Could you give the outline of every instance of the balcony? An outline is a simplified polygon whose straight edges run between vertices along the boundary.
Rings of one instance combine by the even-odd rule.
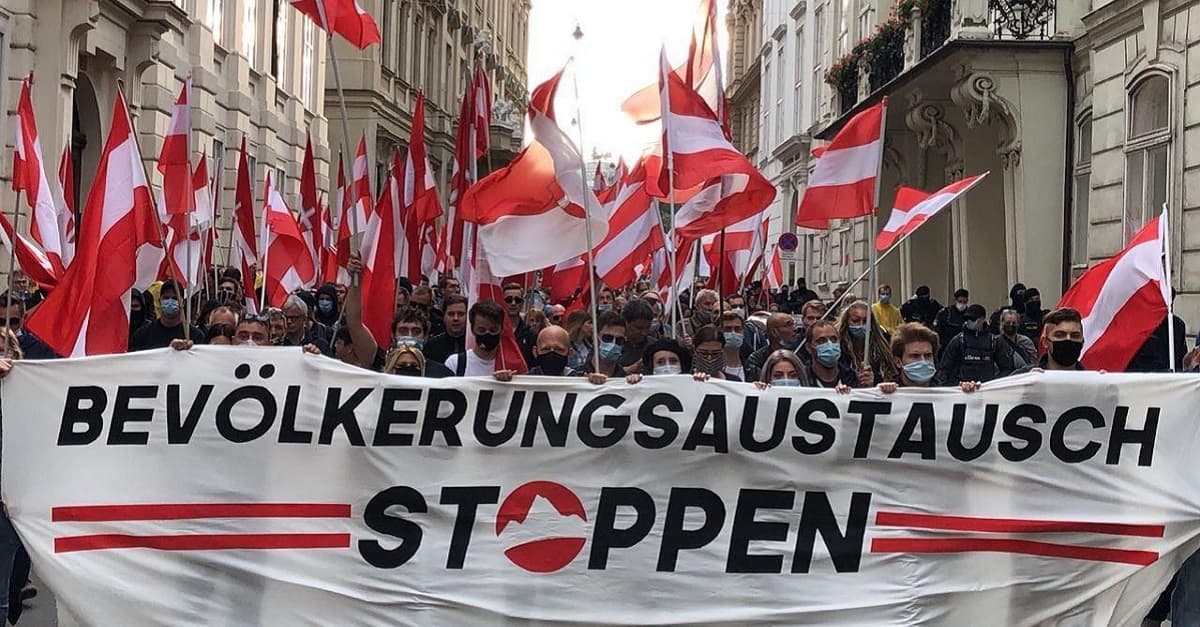
[[[1056,31],[1056,0],[900,0],[893,8],[890,17],[879,25],[872,36],[859,42],[846,56],[835,62],[824,77],[835,93],[838,116],[844,116],[873,94],[955,41],[1026,41],[1043,42],[1053,39]]]

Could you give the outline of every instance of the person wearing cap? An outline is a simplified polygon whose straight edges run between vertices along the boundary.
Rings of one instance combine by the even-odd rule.
[[[129,343],[130,352],[161,348],[165,348],[171,345],[172,340],[185,339],[185,323],[188,327],[188,336],[193,343],[205,343],[204,331],[185,320],[182,301],[175,283],[171,279],[162,283],[158,293],[158,305],[162,313],[159,318],[146,323],[133,334]]]
[[[936,317],[941,308],[941,304],[930,296],[930,290],[928,286],[922,285],[917,288],[914,297],[903,304],[901,308],[901,316],[904,322],[916,322],[932,328]]]
[[[982,305],[972,304],[964,308],[962,313],[963,323],[962,330],[951,339],[942,353],[938,368],[939,384],[945,386],[957,385],[962,382],[986,382],[1011,374],[1017,367],[1010,344],[992,333],[987,322],[987,311]]]
[[[956,336],[962,331],[965,320],[964,312],[969,304],[969,293],[966,289],[960,288],[954,292],[954,301],[939,312],[932,327],[934,331],[938,333],[943,351]]]

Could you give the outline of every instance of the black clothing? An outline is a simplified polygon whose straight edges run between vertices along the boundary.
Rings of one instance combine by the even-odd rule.
[[[324,284],[316,290],[319,304],[321,295],[332,300],[334,307],[330,313],[326,314],[321,311],[319,307],[314,307],[314,312],[313,317],[314,321],[327,327],[333,327],[338,321],[341,314],[340,307],[338,307],[338,298],[336,288],[331,284]]]
[[[183,323],[170,327],[164,326],[160,320],[151,320],[145,324],[134,333],[129,342],[129,351],[132,352],[169,347],[172,340],[185,338]],[[205,335],[201,329],[193,325],[189,325],[191,340],[198,345],[206,342]]]
[[[60,357],[49,347],[38,338],[28,331],[22,331],[18,338],[19,345],[22,351],[23,359],[30,360],[56,359]]]
[[[323,355],[332,356],[332,350],[329,342],[323,337],[324,333],[320,325],[314,324],[312,328],[306,328],[304,334],[299,342],[294,343],[285,337],[282,346],[298,346],[302,347],[311,344],[317,347]]]
[[[1032,317],[1028,312],[1023,314],[1020,319],[1018,325],[1018,332],[1032,340],[1035,346],[1039,345],[1042,326],[1042,321],[1046,312],[1045,310],[1038,310],[1041,312]]]
[[[435,306],[429,313],[429,323],[430,321],[429,337],[433,337],[445,333],[444,312]]]
[[[946,347],[938,364],[938,384],[944,386],[953,386],[965,381],[987,382],[1008,375],[1016,369],[1011,344],[986,330],[978,332],[964,330],[952,339]]]
[[[760,377],[760,372],[762,367],[768,358],[775,349],[769,345],[752,353],[748,360],[743,361],[744,372],[746,381],[751,382],[758,381]]]
[[[451,354],[465,353],[465,334],[458,337],[454,337],[442,332],[441,334],[434,336],[424,345],[423,353],[427,361],[431,360],[444,364]]]
[[[424,373],[424,377],[436,379],[447,378],[455,374],[446,366],[440,362],[426,358]]]
[[[818,300],[819,298],[815,292],[806,287],[804,288],[797,288],[789,293],[788,301],[790,313],[799,314],[804,304],[812,300]]]
[[[1025,374],[1031,372],[1033,369],[1038,368],[1045,370],[1047,369],[1049,359],[1048,355],[1043,355],[1037,363],[1018,368],[1011,373],[1013,376],[1021,374]],[[1086,370],[1078,361],[1071,370],[1080,371]]]
[[[521,319],[514,329],[515,336],[526,364],[532,364],[536,362],[533,353],[533,349],[536,344],[537,338],[537,334],[527,322]]]
[[[1127,372],[1167,372],[1171,370],[1169,336],[1166,317],[1145,342],[1132,359],[1125,370]],[[1174,319],[1175,371],[1180,373],[1183,369],[1183,360],[1187,353],[1186,328],[1184,321],[1176,315]]]
[[[540,366],[534,366],[529,370],[528,375],[541,376],[551,376],[574,377],[586,376],[587,373],[582,370],[579,370],[567,367],[563,371],[560,375],[547,374],[542,371]]]
[[[900,309],[902,318],[905,322],[918,322],[932,329],[936,318],[939,312],[942,308],[939,302],[931,298],[913,298],[903,304]]]
[[[956,336],[963,331],[963,325],[965,321],[964,312],[959,310],[956,306],[952,305],[944,308],[938,313],[934,321],[933,330],[939,334],[939,356]]]

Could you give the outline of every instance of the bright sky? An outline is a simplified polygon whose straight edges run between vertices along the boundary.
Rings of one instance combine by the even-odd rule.
[[[589,160],[594,149],[611,153],[613,159],[623,155],[630,164],[658,134],[657,124],[638,127],[621,112],[620,105],[631,94],[646,85],[657,82],[659,51],[665,43],[671,66],[677,66],[686,60],[691,31],[698,12],[699,0],[534,0],[530,18],[529,91],[557,72],[571,56],[575,55],[580,98],[582,102],[583,154]],[[577,143],[578,131],[570,124],[577,107],[570,70],[560,86],[556,107],[560,124]],[[725,0],[718,0],[721,54],[724,62],[728,48],[725,27]],[[572,37],[577,22],[585,35],[579,44]]]

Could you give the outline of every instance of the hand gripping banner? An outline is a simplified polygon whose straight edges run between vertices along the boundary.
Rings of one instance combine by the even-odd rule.
[[[993,382],[974,395],[952,390],[853,391],[784,389],[666,377],[594,386],[581,379],[522,378],[508,385],[485,379],[414,379],[368,373],[300,350],[205,348],[19,364],[3,382],[3,492],[9,512],[40,573],[65,607],[87,625],[463,625],[538,622],[583,624],[1136,625],[1183,560],[1200,546],[1200,483],[1194,459],[1200,443],[1200,381],[1184,376],[1044,372]]]

